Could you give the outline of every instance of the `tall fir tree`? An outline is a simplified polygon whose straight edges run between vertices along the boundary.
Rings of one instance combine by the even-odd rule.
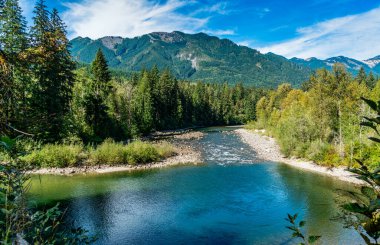
[[[69,51],[69,43],[67,38],[64,24],[59,17],[58,13],[55,9],[50,16],[44,0],[39,0],[36,5],[35,11],[34,25],[31,30],[32,44],[32,51],[34,59],[33,66],[33,73],[35,82],[32,95],[31,102],[32,109],[31,117],[34,118],[36,123],[31,128],[39,138],[48,141],[55,141],[65,137],[65,117],[69,110],[69,107],[74,79],[73,71],[75,66],[71,59]]]
[[[371,89],[375,87],[376,83],[376,79],[372,71],[371,71],[368,76],[366,81],[368,89],[369,88],[371,88]]]
[[[4,0],[3,7],[0,13],[1,17],[0,34],[0,43],[2,43],[2,50],[12,56],[18,55],[19,53],[27,48],[28,42],[26,31],[26,21],[22,14],[22,10],[19,5],[19,0]]]
[[[31,29],[31,35],[32,45],[35,47],[41,47],[46,46],[49,40],[49,34],[51,29],[51,23],[49,17],[49,12],[45,3],[45,0],[38,0],[35,6],[34,13],[35,15],[33,19],[34,23],[34,24]]]
[[[89,125],[92,130],[92,138],[95,140],[100,137],[100,139],[109,136],[107,129],[107,125],[109,121],[107,112],[108,108],[106,104],[106,100],[111,90],[111,75],[108,66],[107,62],[101,49],[99,49],[93,62],[91,66],[92,75],[93,77],[91,83],[88,85],[84,101],[84,106],[86,113],[86,121]]]
[[[145,135],[150,133],[154,128],[154,120],[153,116],[154,112],[152,96],[152,90],[150,84],[148,72],[145,71],[137,87],[136,95],[134,99],[134,115],[135,113],[134,122],[137,128],[133,129],[133,135],[143,134]]]
[[[2,68],[7,67],[7,71],[3,70],[2,73],[7,74],[7,78],[2,81],[3,83],[7,83],[0,87],[0,98],[6,120],[6,124],[9,125],[17,126],[18,118],[22,118],[25,106],[25,104],[23,100],[27,86],[28,77],[27,76],[27,65],[24,58],[28,45],[28,40],[26,30],[26,20],[22,15],[22,11],[17,0],[6,0],[0,2],[1,7],[0,10],[0,46],[3,53],[3,63],[8,63]]]
[[[99,90],[99,92],[107,94],[109,92],[110,86],[111,76],[106,59],[101,49],[100,48],[97,52],[95,59],[93,62],[91,67],[92,73],[94,77],[94,84],[96,85]]]
[[[361,84],[362,83],[366,83],[367,79],[367,76],[365,71],[363,67],[361,67],[356,77],[356,81]]]

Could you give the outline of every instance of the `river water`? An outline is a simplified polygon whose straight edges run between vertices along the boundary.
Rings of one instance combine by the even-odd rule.
[[[344,229],[342,224],[331,220],[338,212],[336,201],[336,189],[352,189],[352,186],[328,177],[302,171],[283,164],[263,161],[256,158],[255,153],[233,130],[224,128],[213,128],[206,130],[205,138],[193,143],[202,153],[206,164],[198,166],[183,166],[154,170],[98,175],[81,175],[72,177],[56,176],[48,176],[34,177],[31,192],[32,200],[38,205],[50,205],[58,200],[67,210],[67,219],[75,225],[84,227],[99,238],[96,244],[295,244],[290,238],[292,233],[284,227],[288,224],[284,221],[287,213],[298,213],[301,218],[307,221],[306,229],[311,235],[323,235],[322,244],[359,244],[361,238],[352,230]]]

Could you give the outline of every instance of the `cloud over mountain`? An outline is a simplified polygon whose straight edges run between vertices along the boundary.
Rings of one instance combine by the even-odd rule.
[[[263,52],[273,52],[290,58],[295,57],[307,58],[311,57],[326,58],[332,56],[344,55],[358,59],[364,59],[380,53],[380,47],[379,43],[380,37],[380,6],[367,12],[359,14],[336,18],[320,22],[313,25],[297,29],[297,37],[290,40],[259,48]]]

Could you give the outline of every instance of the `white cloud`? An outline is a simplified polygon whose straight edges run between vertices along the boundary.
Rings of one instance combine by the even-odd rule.
[[[298,37],[273,45],[257,48],[262,52],[273,52],[290,58],[293,57],[307,58],[311,57],[324,58],[335,56],[342,55],[359,59],[367,59],[380,54],[380,7],[364,13],[337,18],[325,21],[306,27],[297,29]]]
[[[236,32],[235,31],[230,29],[222,30],[209,30],[205,29],[207,30],[202,30],[200,31],[211,35],[222,36],[229,36],[236,35]]]
[[[238,42],[236,43],[240,46],[244,46],[249,47],[251,46],[251,41],[249,40],[245,40],[243,41]]]
[[[194,15],[201,13],[217,13],[223,15],[227,15],[235,11],[229,8],[228,7],[228,3],[226,2],[220,2],[210,6],[204,6],[196,10],[191,14]]]
[[[194,1],[174,0],[169,0],[164,3],[146,0],[85,0],[75,3],[65,3],[68,10],[63,13],[63,18],[69,28],[70,37],[80,36],[84,36],[92,38],[99,38],[105,36],[114,36],[133,37],[156,31],[172,31],[176,30],[193,33],[203,29],[208,22],[208,18],[199,18],[178,13],[178,9],[195,3]],[[213,10],[217,10],[216,6]]]

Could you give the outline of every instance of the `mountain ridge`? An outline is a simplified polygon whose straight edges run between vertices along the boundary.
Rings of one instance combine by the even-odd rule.
[[[362,66],[367,73],[372,72],[376,75],[380,75],[380,55],[363,61],[343,56],[331,57],[323,60],[313,57],[307,59],[295,58],[289,59],[271,52],[264,54],[257,50],[249,47],[239,45],[228,39],[208,35],[204,33],[188,34],[177,31],[171,32],[154,32],[132,38],[125,38],[118,36],[107,36],[97,39],[91,39],[87,37],[77,37],[70,41],[72,55],[76,61],[83,63],[90,64],[99,48],[103,51],[111,68],[128,72],[139,71],[145,68],[150,68],[156,65],[161,69],[169,68],[177,78],[186,80],[223,83],[222,82],[236,83],[241,82],[248,85],[267,87],[276,87],[282,83],[287,82],[297,87],[309,77],[313,70],[324,68],[331,70],[335,63],[342,63],[355,76]]]
[[[290,61],[284,57],[271,53],[263,54],[254,49],[236,44],[230,40],[211,36],[204,33],[191,34],[175,31],[170,33],[164,32],[155,32],[133,38],[111,37],[105,37],[94,40],[84,37],[78,37],[70,41],[72,55],[76,61],[88,64],[92,62],[97,50],[101,48],[106,57],[110,67],[127,71],[136,71],[156,65],[161,69],[169,68],[176,77],[186,80],[212,82],[226,82],[233,83],[242,82],[249,85],[268,87],[275,87],[284,82],[288,82],[295,86],[299,86],[303,81],[307,80],[312,71],[309,67],[304,67]]]
[[[300,65],[306,66],[314,70],[324,68],[331,70],[334,64],[339,63],[343,64],[347,69],[350,72],[355,75],[359,72],[359,71],[362,66],[367,73],[372,72],[377,75],[380,75],[380,55],[362,61],[344,56],[338,56],[332,57],[325,59],[320,59],[312,57],[305,59],[295,57],[290,59],[289,60]]]

